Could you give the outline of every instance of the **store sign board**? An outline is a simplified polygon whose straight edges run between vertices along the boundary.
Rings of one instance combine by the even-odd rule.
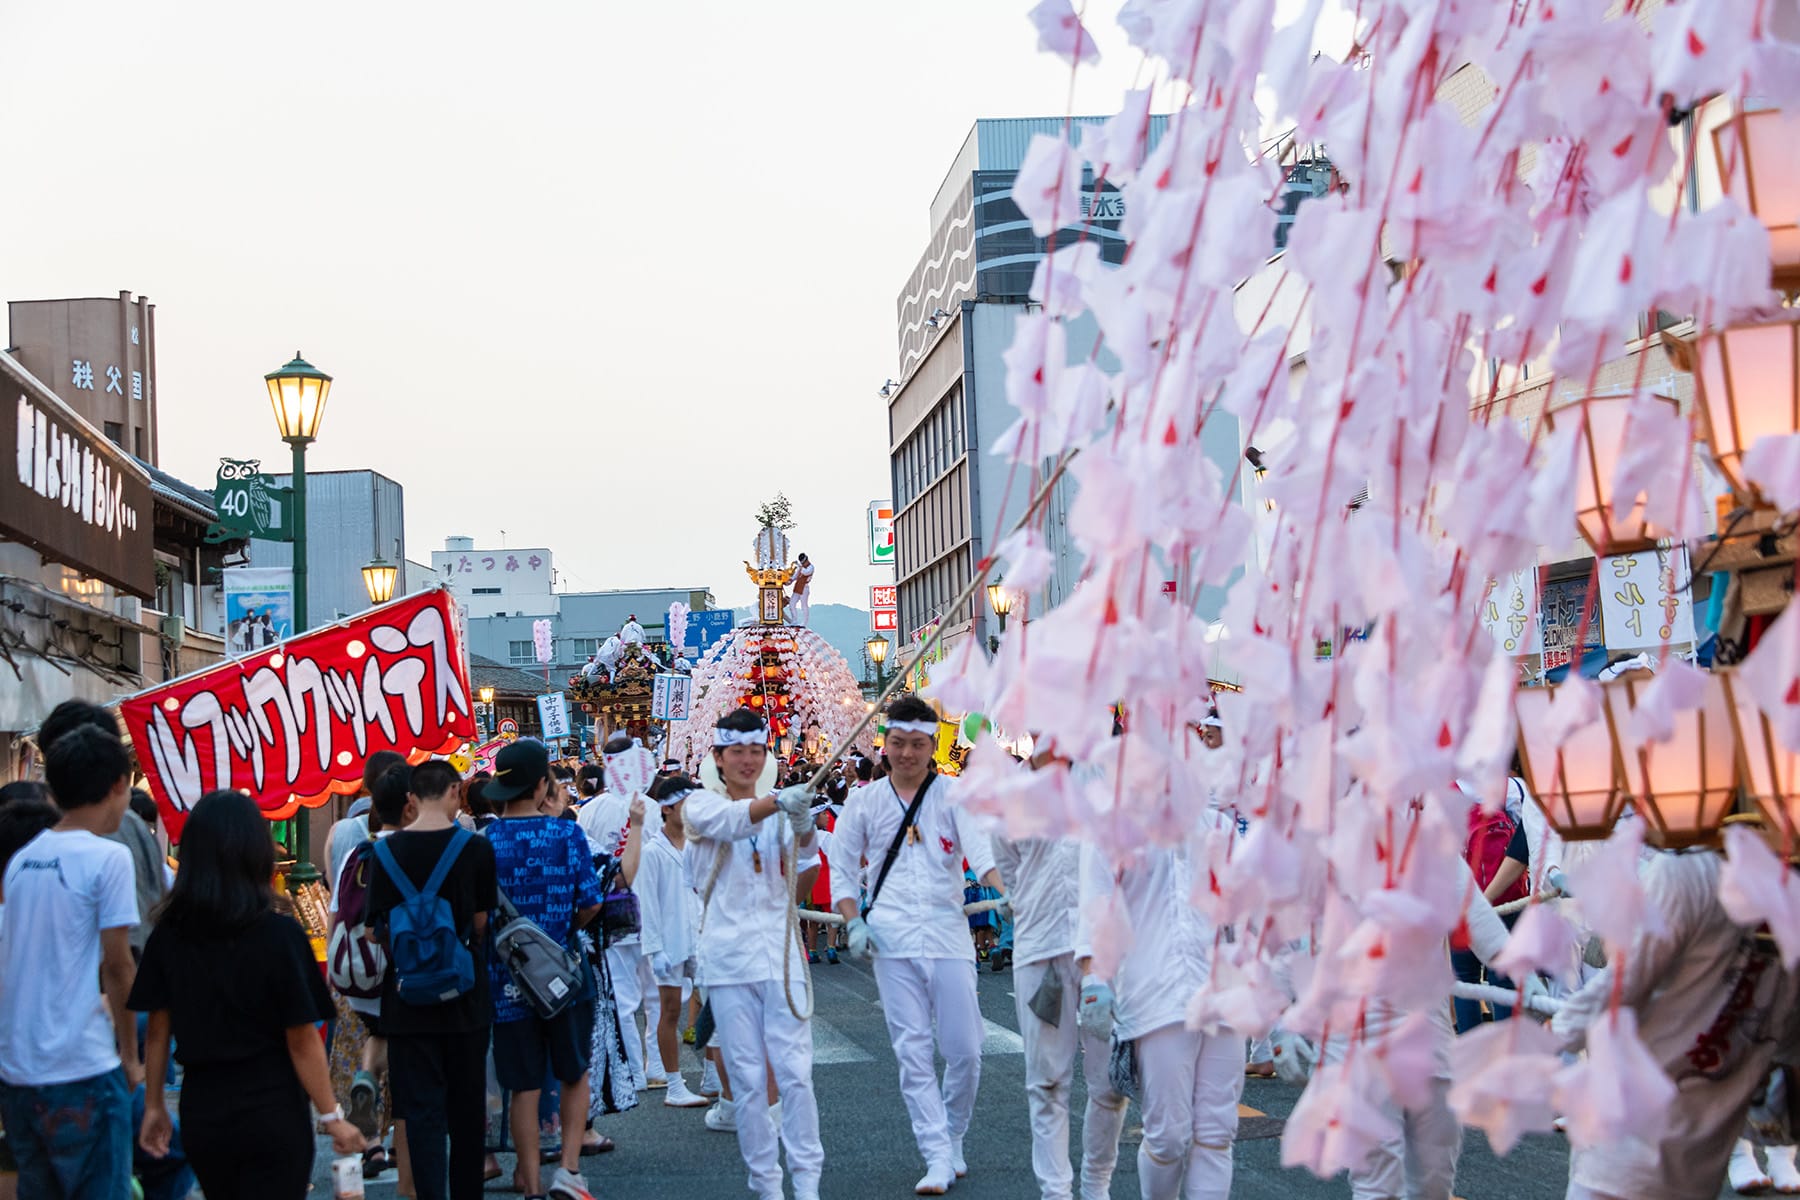
[[[361,788],[363,765],[378,750],[394,750],[417,762],[430,755],[453,753],[477,733],[461,625],[452,593],[440,589],[421,593],[129,697],[120,706],[140,763],[172,839],[178,840],[187,815],[199,798],[216,789],[238,789],[252,796],[269,819],[285,819],[302,806],[319,807],[335,794],[353,794]]]
[[[870,565],[893,565],[895,561],[894,516],[892,501],[873,501],[869,504],[867,521]]]
[[[1602,558],[1599,565],[1599,588],[1605,645],[1608,650],[1632,650],[1694,643],[1695,634],[1690,583],[1691,573],[1686,547],[1654,549]]]
[[[0,393],[10,411],[0,414],[0,534],[34,547],[47,558],[89,574],[142,599],[154,599],[156,586],[153,540],[154,515],[149,476],[143,467],[87,424],[5,356],[0,356]]]

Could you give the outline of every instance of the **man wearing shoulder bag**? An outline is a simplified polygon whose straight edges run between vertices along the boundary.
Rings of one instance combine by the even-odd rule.
[[[891,769],[889,777],[851,794],[835,828],[832,845],[839,867],[831,876],[833,906],[846,918],[850,951],[861,958],[871,957],[915,1138],[928,1169],[914,1189],[919,1194],[942,1194],[968,1172],[962,1149],[978,1087],[983,1026],[977,999],[974,950],[963,908],[963,863],[965,858],[982,884],[1006,894],[988,837],[955,800],[954,780],[937,777],[932,770],[938,723],[936,712],[918,697],[904,696],[889,706],[885,747]],[[866,863],[869,905],[859,913],[859,861]],[[933,1058],[934,1024],[937,1050],[947,1063],[940,1091]]]
[[[540,811],[553,783],[547,748],[535,740],[519,739],[501,750],[484,796],[505,804],[500,818],[485,830],[494,854],[503,922],[490,972],[496,1013],[493,1039],[495,1074],[501,1087],[512,1093],[511,1130],[518,1156],[520,1183],[526,1196],[540,1195],[538,1099],[547,1072],[558,1080],[563,1130],[562,1160],[547,1193],[565,1200],[593,1200],[580,1172],[581,1131],[587,1119],[589,1102],[588,1064],[594,1018],[594,981],[579,950],[576,932],[600,912],[601,896],[585,833],[574,824]],[[559,962],[550,938],[569,955]],[[642,823],[642,808],[636,807],[630,820]],[[567,962],[573,978],[562,973]]]
[[[492,1012],[485,959],[488,915],[496,905],[494,855],[488,843],[456,824],[461,796],[457,772],[446,762],[430,761],[410,769],[408,788],[419,814],[410,826],[377,843],[367,902],[368,919],[388,948],[378,1023],[388,1039],[389,1076],[395,1117],[405,1123],[417,1200],[478,1200],[482,1192],[485,1149],[485,1058]]]

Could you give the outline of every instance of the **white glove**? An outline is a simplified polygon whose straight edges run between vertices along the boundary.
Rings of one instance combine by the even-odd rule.
[[[799,785],[781,790],[776,797],[778,808],[788,816],[805,815],[810,823],[810,810],[815,800],[815,793],[805,785]]]
[[[1563,896],[1573,896],[1571,886],[1564,873],[1558,868],[1552,867],[1547,872],[1545,878],[1550,887]]]
[[[1318,1049],[1307,1038],[1277,1026],[1271,1033],[1271,1041],[1274,1063],[1278,1077],[1284,1081],[1297,1086],[1305,1086],[1318,1060]]]
[[[1536,1016],[1545,1017],[1554,1016],[1553,1012],[1548,1011],[1551,1006],[1547,1005],[1542,1009],[1533,1007],[1533,1000],[1547,1000],[1551,999],[1547,984],[1535,971],[1526,974],[1521,982],[1522,1001],[1520,1007]]]
[[[796,844],[815,832],[815,821],[809,810],[786,814],[791,826]]]
[[[1007,894],[1001,894],[994,911],[1002,921],[1010,922],[1013,918],[1013,906]]]
[[[1094,1037],[1104,1039],[1110,1036],[1114,1022],[1114,995],[1110,985],[1089,974],[1082,981],[1078,1003],[1077,1022],[1082,1032]]]
[[[862,917],[855,917],[848,922],[846,929],[849,953],[853,956],[865,960],[871,959],[878,949],[866,922]]]
[[[668,977],[672,970],[672,965],[666,953],[660,952],[652,955],[651,962],[653,974],[662,977]]]

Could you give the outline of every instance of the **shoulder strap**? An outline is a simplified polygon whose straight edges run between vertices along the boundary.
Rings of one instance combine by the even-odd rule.
[[[438,894],[461,851],[472,835],[458,825],[453,836],[443,852],[421,892],[434,896]]]
[[[907,830],[915,825],[924,799],[936,777],[936,773],[929,773],[905,813],[886,852],[868,901],[861,911],[865,917],[875,904],[891,869],[899,854]]]
[[[409,902],[419,894],[396,860],[386,838],[374,843],[374,854],[396,886],[403,900]]]

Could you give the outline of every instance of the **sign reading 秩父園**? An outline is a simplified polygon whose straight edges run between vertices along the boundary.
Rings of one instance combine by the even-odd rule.
[[[455,750],[477,733],[460,622],[451,592],[440,589],[413,596],[127,698],[120,707],[140,764],[172,839],[178,841],[189,810],[208,791],[230,788],[250,793],[268,818],[279,819],[360,788],[364,763],[376,750],[395,750],[414,760]]]

